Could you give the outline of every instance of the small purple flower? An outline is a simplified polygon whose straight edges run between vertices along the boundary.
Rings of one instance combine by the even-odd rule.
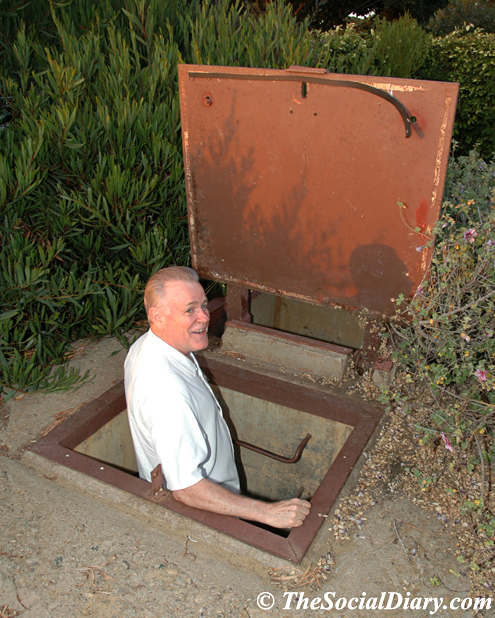
[[[447,223],[443,223],[442,225],[442,229],[443,229],[449,224]]]
[[[464,239],[468,242],[472,244],[477,236],[477,232],[476,232],[475,228],[469,228],[464,234]]]
[[[485,370],[477,369],[475,373],[476,376],[480,382],[486,382],[487,378],[487,373]]]
[[[441,432],[441,436],[444,442],[445,446],[445,448],[451,452],[453,452],[453,448],[450,442],[443,432]]]
[[[490,239],[491,240],[488,240],[487,244],[490,248],[494,246],[495,246],[495,241]]]
[[[416,296],[421,297],[423,296],[423,287],[420,285],[419,285],[416,291]]]
[[[424,246],[418,246],[417,248],[416,246],[416,251],[419,252],[421,252],[423,250]]]

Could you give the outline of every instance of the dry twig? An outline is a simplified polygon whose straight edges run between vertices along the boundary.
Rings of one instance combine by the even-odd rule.
[[[112,593],[108,590],[109,586],[109,581],[115,581],[112,577],[106,574],[103,569],[108,563],[108,562],[101,566],[95,566],[91,565],[80,568],[76,568],[77,571],[83,572],[86,577],[86,581],[79,585],[76,585],[76,587],[82,587],[90,578],[90,582],[93,587],[93,593],[110,594]],[[106,589],[100,587],[97,582],[97,576],[102,575],[105,581]]]
[[[0,618],[13,618],[19,614],[21,612],[19,612],[15,610],[9,609],[7,605],[4,605],[0,606]]]
[[[407,551],[401,537],[400,537],[395,520],[393,520],[394,528],[396,534],[400,542],[407,557],[409,562],[411,562],[411,559],[408,552]]]
[[[19,593],[16,593],[16,596],[18,601],[23,608],[27,610],[29,608],[25,606],[22,601],[20,597]]]
[[[321,566],[318,566],[311,570],[311,563],[303,574],[299,569],[295,569],[291,567],[281,567],[271,568],[269,571],[269,576],[272,582],[291,582],[290,587],[292,589],[304,586],[308,586],[315,583],[321,591],[321,584],[319,580],[323,574],[323,570]],[[290,574],[286,575],[280,574],[276,574],[275,571],[290,569]]]
[[[484,462],[483,453],[477,434],[475,432],[474,436],[477,447],[478,448],[481,465],[482,481],[482,488],[481,499],[483,502],[485,495],[485,466]]]
[[[57,413],[53,416],[57,419],[54,421],[40,433],[40,437],[43,437],[49,433],[49,432],[84,406],[88,402],[84,402],[73,408]]]
[[[189,556],[188,557],[191,561],[195,561],[197,557],[196,556],[196,555],[191,552],[189,552],[188,547],[189,540],[190,541],[196,543],[197,541],[193,539],[189,536],[187,536],[185,548],[185,553],[184,551],[183,557]]]

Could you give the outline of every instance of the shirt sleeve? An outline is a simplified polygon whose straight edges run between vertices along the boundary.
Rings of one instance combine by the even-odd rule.
[[[146,410],[146,414],[152,442],[166,482],[167,488],[172,491],[184,489],[195,484],[207,476],[202,466],[211,457],[211,448],[207,437],[197,419],[188,396],[177,382],[171,381],[157,392],[149,392],[143,406]]]

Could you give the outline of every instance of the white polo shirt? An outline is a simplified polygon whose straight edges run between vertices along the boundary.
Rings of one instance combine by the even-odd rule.
[[[239,494],[239,479],[234,460],[232,440],[219,404],[192,354],[186,356],[163,341],[150,330],[132,345],[125,362],[125,387],[129,420],[140,477],[150,481],[152,470],[161,462],[166,487],[170,490],[186,489],[205,477]]]

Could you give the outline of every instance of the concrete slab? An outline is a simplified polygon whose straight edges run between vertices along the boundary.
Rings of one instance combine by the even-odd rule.
[[[20,462],[3,457],[0,461],[2,529],[0,533],[0,602],[25,616],[122,618],[215,617],[252,618],[268,615],[256,605],[258,596],[266,591],[273,596],[274,604],[268,616],[286,616],[289,598],[281,585],[273,582],[268,575],[269,567],[276,568],[282,565],[272,557],[267,555],[265,569],[253,569],[248,547],[231,546],[230,551],[217,545],[206,529],[186,520],[178,527],[175,522],[157,518],[155,513],[128,503],[111,504],[104,492],[99,497],[82,487],[71,487],[67,480],[34,470]],[[298,611],[312,615],[309,605],[304,608],[304,600],[344,598],[380,598],[382,593],[396,592],[405,596],[449,599],[468,596],[469,579],[452,575],[454,539],[442,534],[442,525],[405,498],[376,505],[368,514],[362,530],[346,543],[335,543],[328,532],[320,540],[322,549],[331,554],[334,563],[320,591],[301,586],[295,589],[303,603]],[[363,617],[370,612],[357,610],[348,615]],[[409,611],[394,611],[389,616],[407,616]],[[454,616],[452,612],[441,609],[436,616]],[[431,615],[428,610],[413,613],[421,618]],[[297,598],[289,607],[296,611]],[[310,565],[303,562],[302,572]],[[411,547],[418,548],[413,557]]]
[[[345,372],[352,353],[352,349],[310,339],[300,336],[242,322],[230,321],[226,325],[225,331],[222,337],[222,350],[237,352],[252,361],[261,361],[282,366],[290,370],[300,372],[308,372],[316,376],[341,380]]]

